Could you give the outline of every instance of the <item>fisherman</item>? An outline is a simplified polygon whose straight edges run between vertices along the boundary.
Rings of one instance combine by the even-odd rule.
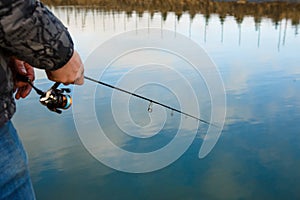
[[[68,31],[64,26],[41,2],[33,0],[0,0],[0,199],[19,199],[26,200],[35,198],[29,174],[26,154],[11,121],[12,116],[15,112],[15,104],[13,96],[15,90],[15,99],[24,98],[30,93],[31,87],[28,83],[18,81],[14,78],[18,74],[26,76],[32,81],[34,80],[34,72],[33,67],[45,70],[49,80],[66,84],[74,84],[81,85],[84,81],[84,70],[82,62],[79,55],[74,49],[72,40]]]

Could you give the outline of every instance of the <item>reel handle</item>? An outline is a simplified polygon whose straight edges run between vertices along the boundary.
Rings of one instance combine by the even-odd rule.
[[[33,85],[32,81],[26,76],[20,74],[16,74],[16,77],[15,77],[17,81],[21,81],[24,82],[29,83],[31,87],[35,90],[37,94],[42,95],[44,95],[44,92]]]

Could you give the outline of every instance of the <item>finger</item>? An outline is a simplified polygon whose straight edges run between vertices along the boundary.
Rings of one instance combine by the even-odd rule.
[[[21,88],[18,88],[16,93],[15,96],[16,99],[19,100],[21,96]]]
[[[27,77],[33,82],[35,79],[34,68],[30,65],[28,63],[24,63],[24,66],[27,72]]]
[[[15,84],[15,88],[20,88],[24,87],[28,85],[28,83],[20,81],[16,81]]]
[[[84,77],[83,76],[81,77],[74,82],[75,85],[83,85],[84,83]]]
[[[17,89],[17,91],[15,95],[15,97],[17,100],[21,98],[26,98],[30,93],[32,89],[32,88],[28,83],[26,86],[20,87]]]
[[[15,64],[15,68],[17,72],[18,73],[22,75],[26,75],[27,73],[27,71],[24,65],[24,61],[23,61],[16,59],[14,60]]]
[[[26,85],[28,86],[22,88],[21,95],[22,98],[26,98],[29,94],[31,92],[32,88],[30,85]]]
[[[75,79],[74,84],[79,85],[83,85],[84,81],[84,68],[82,64],[78,72],[76,80]]]
[[[20,88],[19,96],[21,96],[18,98],[24,98],[24,93],[25,87],[21,87],[23,88]]]

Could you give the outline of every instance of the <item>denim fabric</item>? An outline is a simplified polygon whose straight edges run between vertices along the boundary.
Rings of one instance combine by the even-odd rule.
[[[14,200],[31,200],[35,198],[29,174],[27,156],[22,144],[12,123],[9,121],[0,128],[0,199]]]

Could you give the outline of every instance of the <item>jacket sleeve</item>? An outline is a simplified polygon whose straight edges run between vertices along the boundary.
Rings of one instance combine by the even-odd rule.
[[[67,63],[73,54],[73,42],[69,33],[66,28],[41,2],[33,0],[0,0],[0,48],[9,54],[14,56],[24,61],[37,68],[52,70],[58,69]]]

